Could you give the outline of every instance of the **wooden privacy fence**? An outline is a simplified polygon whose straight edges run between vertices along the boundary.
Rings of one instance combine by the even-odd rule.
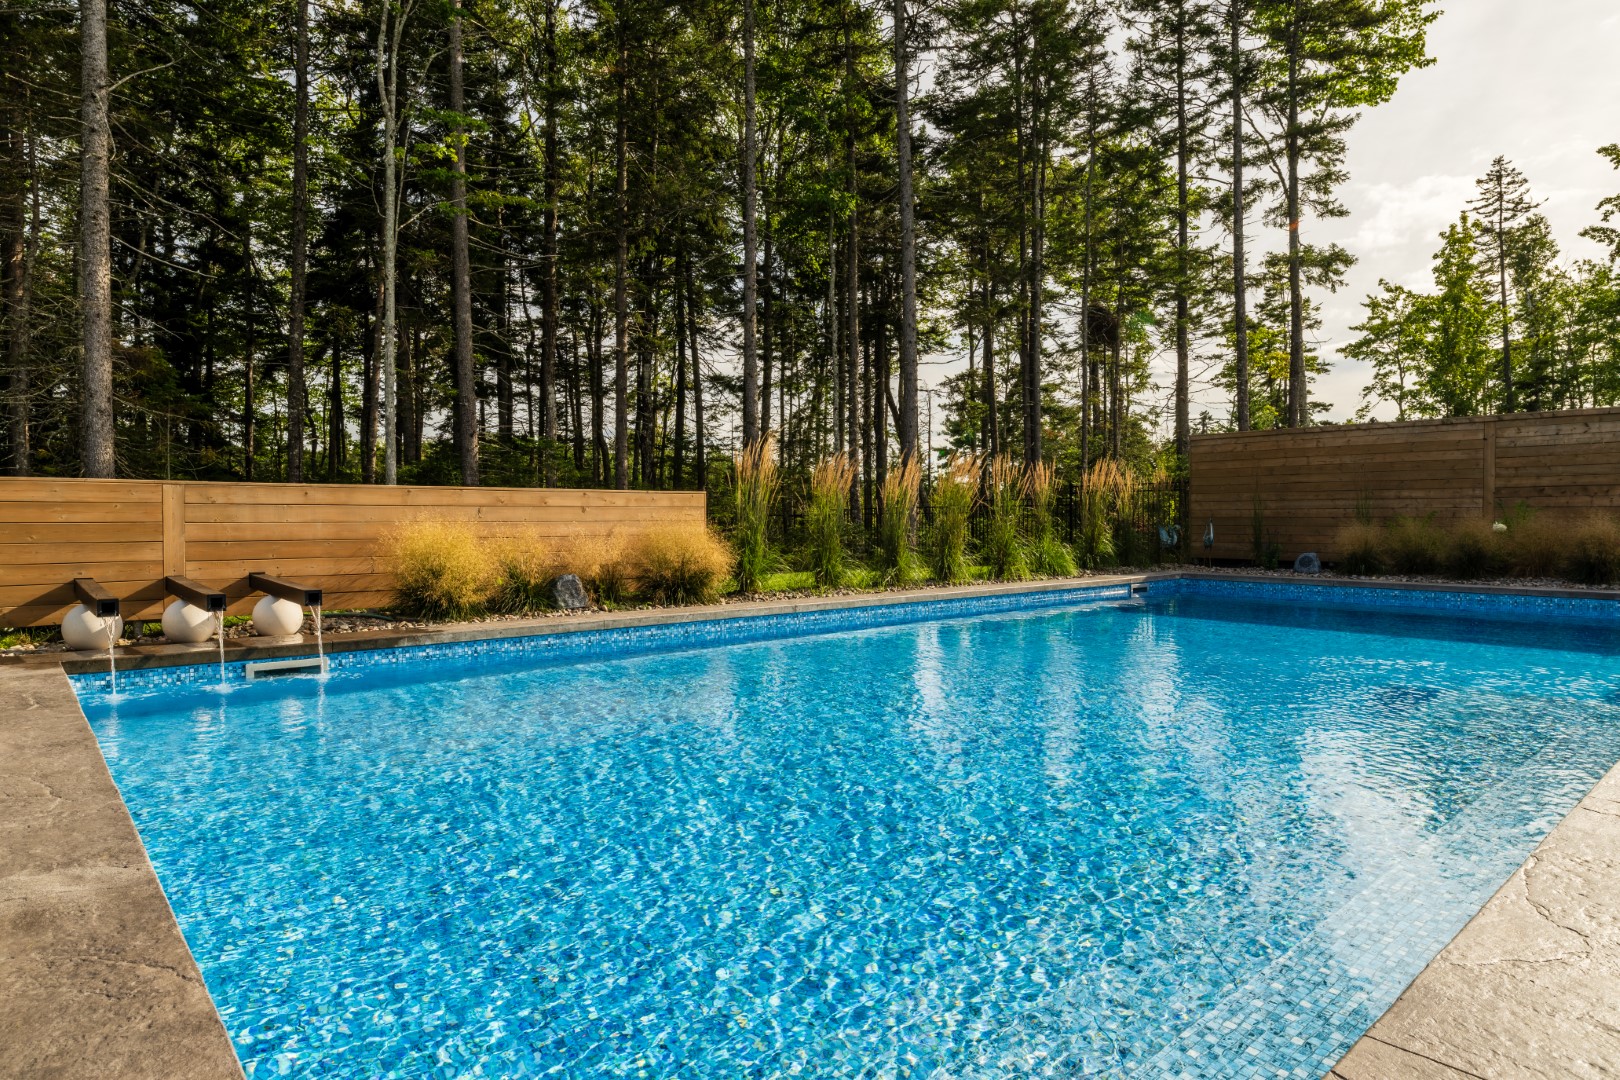
[[[1335,536],[1364,507],[1378,523],[1398,515],[1432,516],[1439,521],[1501,516],[1522,502],[1540,511],[1567,513],[1620,508],[1620,408],[1196,436],[1190,446],[1190,527],[1194,555],[1204,553],[1199,540],[1211,520],[1215,527],[1215,559],[1247,559],[1253,555],[1257,509],[1263,531],[1285,560],[1313,550],[1329,561],[1336,559]]]
[[[262,572],[324,589],[328,609],[373,607],[389,602],[393,580],[379,552],[381,538],[396,525],[416,519],[476,521],[489,535],[607,533],[673,523],[704,523],[706,508],[703,493],[524,489],[261,484],[25,478],[0,478],[0,626],[51,625],[75,602],[70,583],[77,577],[93,577],[122,601],[125,617],[157,617],[164,604],[164,576],[185,576],[228,594],[233,614],[248,611],[254,601],[246,575]]]

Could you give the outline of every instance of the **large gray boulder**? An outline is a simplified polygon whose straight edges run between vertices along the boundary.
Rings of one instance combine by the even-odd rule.
[[[580,578],[573,574],[565,574],[551,581],[548,587],[548,597],[552,605],[560,610],[569,611],[587,610],[590,606],[589,598]]]

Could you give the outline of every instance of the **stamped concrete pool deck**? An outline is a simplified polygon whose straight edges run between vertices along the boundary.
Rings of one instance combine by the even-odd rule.
[[[33,1078],[105,1077],[241,1080],[242,1070],[65,673],[104,669],[105,657],[71,654],[36,655],[0,661],[0,1075]],[[1620,1078],[1620,771],[1619,765],[1598,784],[1330,1073],[1331,1080],[1400,1080]],[[331,652],[373,648],[1025,592],[1182,576],[1181,573],[828,598],[463,625],[426,631],[353,633],[330,643]],[[128,668],[209,662],[197,647],[157,646],[119,657]],[[231,642],[228,660],[307,654],[309,646]],[[1581,596],[1620,596],[1586,591],[1471,589]]]

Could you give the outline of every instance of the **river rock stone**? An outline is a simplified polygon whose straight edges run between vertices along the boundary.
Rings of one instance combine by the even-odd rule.
[[[557,608],[566,611],[587,610],[590,605],[589,597],[580,578],[573,574],[565,574],[551,581],[548,588],[550,602]]]

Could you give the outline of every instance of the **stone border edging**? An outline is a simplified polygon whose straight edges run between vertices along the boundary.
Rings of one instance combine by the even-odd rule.
[[[60,666],[0,669],[0,696],[6,707],[0,730],[0,1003],[0,1072],[33,1080],[100,1076],[147,1080],[242,1080],[243,1074],[233,1047],[88,724]]]

